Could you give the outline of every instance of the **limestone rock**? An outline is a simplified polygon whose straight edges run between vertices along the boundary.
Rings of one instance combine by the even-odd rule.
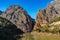
[[[9,6],[5,12],[1,15],[2,17],[7,19],[11,21],[11,22],[17,26],[17,28],[21,29],[23,32],[30,32],[32,30],[33,26],[33,21],[34,21],[27,13],[23,8],[18,5],[13,5]]]
[[[35,26],[35,30],[38,26],[38,28],[47,24],[55,18],[58,17],[60,17],[60,1],[55,1],[51,3],[51,1],[47,6],[47,7],[43,9],[39,9],[36,16],[36,21],[35,19],[36,22],[34,28]]]

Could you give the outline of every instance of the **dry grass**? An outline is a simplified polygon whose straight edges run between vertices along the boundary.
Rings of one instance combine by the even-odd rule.
[[[60,34],[56,34],[48,33],[41,33],[33,32],[31,33],[27,33],[23,35],[25,36],[21,39],[24,40],[60,40]]]

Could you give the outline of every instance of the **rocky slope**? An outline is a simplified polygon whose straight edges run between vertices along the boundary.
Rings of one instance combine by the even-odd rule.
[[[27,13],[23,8],[18,5],[13,5],[9,6],[5,12],[1,15],[2,17],[7,19],[17,26],[17,28],[21,29],[23,32],[30,32],[32,30],[34,23],[33,24],[34,21]]]
[[[35,19],[36,22],[34,27],[36,27],[34,29],[38,28],[47,24],[53,20],[54,18],[59,17],[60,17],[60,1],[58,0],[59,1],[54,1],[49,3],[46,8],[42,9],[39,9],[36,16],[36,21]]]
[[[0,11],[0,15],[4,12]]]
[[[6,19],[1,17],[0,18],[0,40],[16,40],[18,38],[18,34],[19,35],[23,34],[23,31],[22,31],[15,26],[17,25],[15,25]],[[20,35],[19,37],[20,38]]]

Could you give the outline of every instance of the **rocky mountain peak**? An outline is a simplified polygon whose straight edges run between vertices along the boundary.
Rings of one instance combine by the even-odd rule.
[[[35,28],[38,28],[47,24],[55,18],[58,17],[60,17],[60,1],[55,1],[53,2],[48,4],[47,7],[43,9],[39,9],[37,13],[36,20]]]
[[[14,10],[23,9],[21,6],[17,5],[12,5],[8,7],[7,10],[12,10],[13,9]]]
[[[7,9],[1,16],[9,20],[14,24],[20,29],[24,32],[30,32],[32,30],[33,26],[33,21],[34,21],[23,8],[18,5],[11,5],[13,6],[9,6]]]
[[[53,0],[56,1],[60,1],[60,0]]]

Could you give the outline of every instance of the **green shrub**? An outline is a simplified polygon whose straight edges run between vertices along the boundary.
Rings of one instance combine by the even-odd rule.
[[[41,32],[41,30],[40,29],[36,29],[37,32]]]
[[[52,33],[59,33],[60,28],[59,30],[60,25],[54,25],[49,28],[52,28],[53,26],[53,29],[50,29],[49,32]]]
[[[58,17],[54,18],[52,21],[48,22],[51,23],[55,22],[60,21],[60,17]]]
[[[17,25],[15,25],[6,19],[1,17],[0,18],[0,40],[16,40],[22,37],[18,35],[20,35],[24,33],[19,29],[15,26]]]
[[[49,25],[44,25],[46,26],[43,26],[40,28],[41,32],[49,32],[48,27],[49,29]]]

